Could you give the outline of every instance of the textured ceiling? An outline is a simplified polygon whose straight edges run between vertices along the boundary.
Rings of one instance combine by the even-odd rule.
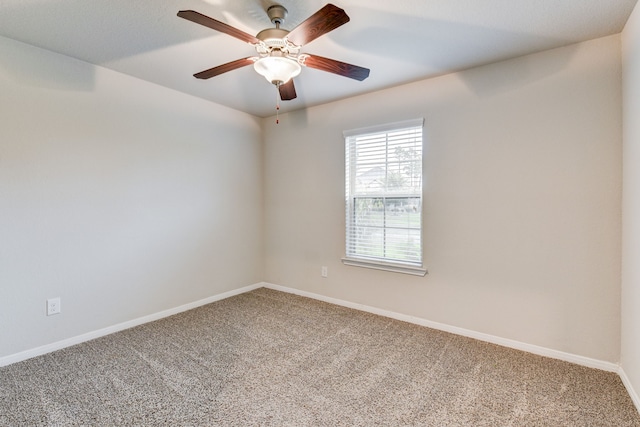
[[[496,61],[617,33],[621,31],[637,0],[334,0],[334,4],[344,9],[351,18],[350,22],[308,44],[302,51],[370,68],[370,78],[361,82],[305,67],[295,81],[298,99],[281,103],[281,111],[293,110]],[[172,2],[156,0],[0,0],[0,35],[66,55],[262,117],[275,114],[276,89],[250,67],[235,70],[208,80],[199,80],[192,77],[194,73],[237,59],[254,55],[253,47],[237,39],[177,17],[178,10],[192,9],[252,34],[272,26],[264,11],[270,5],[280,3],[290,11],[282,27],[290,30],[327,3],[323,0],[178,0]]]

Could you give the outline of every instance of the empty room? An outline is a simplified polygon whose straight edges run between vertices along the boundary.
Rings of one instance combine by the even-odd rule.
[[[0,426],[64,425],[485,426],[640,426],[640,7],[635,0],[431,0],[427,1],[213,0],[150,1],[4,0],[0,6]]]

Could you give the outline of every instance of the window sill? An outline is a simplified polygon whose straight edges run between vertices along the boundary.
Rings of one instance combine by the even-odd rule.
[[[400,264],[387,263],[378,261],[360,259],[344,257],[341,262],[345,265],[367,268],[400,273],[418,276],[425,276],[428,271],[424,268]]]

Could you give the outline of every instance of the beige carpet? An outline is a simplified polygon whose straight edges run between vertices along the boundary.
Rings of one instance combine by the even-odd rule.
[[[164,319],[0,369],[0,426],[68,425],[223,426],[543,426],[640,426],[640,417],[617,374],[590,369],[402,322],[267,289],[260,289]]]

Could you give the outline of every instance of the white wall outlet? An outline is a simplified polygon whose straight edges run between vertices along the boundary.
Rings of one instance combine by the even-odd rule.
[[[59,297],[55,298],[47,299],[47,316],[48,316],[61,313],[61,299]]]
[[[326,266],[322,266],[321,269],[321,275],[323,278],[327,278],[328,276],[328,268]]]

